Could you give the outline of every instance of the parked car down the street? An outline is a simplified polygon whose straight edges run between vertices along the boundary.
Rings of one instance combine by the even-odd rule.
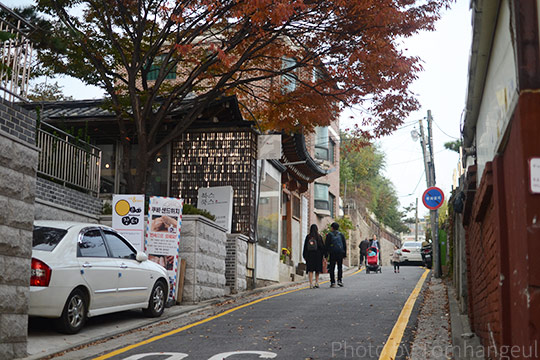
[[[422,252],[421,254],[422,243],[420,242],[404,242],[401,248],[401,261],[404,262],[422,262]]]
[[[124,238],[110,227],[95,224],[58,221],[36,221],[34,225],[31,267],[31,278],[28,316],[53,318],[59,331],[70,334],[77,333],[89,317],[127,310],[140,309],[149,317],[160,317],[164,310],[169,290],[169,284],[167,272],[163,267],[150,261],[145,253],[139,252]]]

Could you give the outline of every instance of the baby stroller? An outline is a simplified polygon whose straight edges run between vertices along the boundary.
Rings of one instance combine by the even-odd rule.
[[[367,250],[367,258],[366,273],[369,275],[370,271],[382,273],[382,267],[380,266],[379,259],[379,249],[376,247],[369,247]]]

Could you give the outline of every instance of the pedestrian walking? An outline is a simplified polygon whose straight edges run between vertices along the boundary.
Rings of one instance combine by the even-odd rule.
[[[317,225],[312,224],[309,233],[305,239],[303,251],[303,257],[306,262],[306,269],[307,269],[310,288],[319,288],[319,276],[323,269],[323,257],[325,254],[325,247],[321,236],[319,233]],[[313,286],[313,275],[315,272],[315,283]]]
[[[370,242],[366,237],[365,239],[361,241],[359,245],[360,253],[359,268],[363,267],[361,266],[364,265],[365,267],[365,263],[367,256],[367,250],[369,246]]]
[[[329,268],[330,278],[330,287],[336,287],[335,276],[335,268],[337,264],[337,271],[338,269],[337,282],[338,286],[342,287],[343,285],[342,277],[343,273],[343,259],[347,256],[346,251],[347,247],[345,238],[343,234],[338,231],[340,225],[335,222],[331,224],[332,231],[327,234],[325,241],[326,249],[329,254],[329,260],[330,264]]]
[[[396,244],[394,247],[394,251],[392,255],[392,261],[394,268],[394,273],[399,273],[400,271],[400,266],[401,254],[402,254],[400,249]]]
[[[376,234],[373,234],[372,238],[370,241],[369,247],[376,247],[379,251],[379,259],[380,263],[382,261],[381,254],[381,249],[379,241],[378,242]]]

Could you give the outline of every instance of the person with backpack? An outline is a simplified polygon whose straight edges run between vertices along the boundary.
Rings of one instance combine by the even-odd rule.
[[[365,266],[365,262],[367,257],[367,250],[370,245],[370,240],[366,239],[362,240],[360,244],[359,245],[360,252],[359,269],[363,266]]]
[[[319,234],[317,225],[311,225],[309,234],[306,237],[304,244],[303,253],[303,257],[306,262],[306,270],[308,274],[309,283],[311,288],[320,288],[318,283],[320,274],[323,270],[323,256],[325,255],[325,251],[324,246],[321,235]],[[315,285],[313,285],[313,273],[315,273]]]
[[[338,231],[339,227],[339,223],[333,222],[331,226],[332,231],[327,234],[325,242],[327,251],[329,254],[329,259],[330,287],[336,287],[335,276],[335,270],[336,264],[338,269],[337,281],[337,285],[341,287],[343,286],[342,276],[343,272],[343,259],[347,256],[346,251],[346,241],[344,235]]]

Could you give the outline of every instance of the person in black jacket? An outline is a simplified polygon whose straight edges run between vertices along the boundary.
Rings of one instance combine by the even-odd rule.
[[[335,273],[334,273],[336,265],[338,269],[338,280],[337,284],[341,287],[343,286],[342,277],[343,271],[342,267],[343,263],[343,259],[347,256],[346,249],[347,249],[345,237],[342,233],[338,231],[339,227],[338,223],[335,222],[331,224],[332,231],[327,234],[325,242],[327,252],[329,253],[329,263],[330,283],[331,281],[330,287],[335,287]]]
[[[319,234],[317,225],[313,224],[310,228],[310,233],[306,237],[304,244],[303,253],[303,258],[305,259],[309,282],[310,284],[310,288],[319,288],[318,282],[320,273],[323,271],[322,265],[323,259],[324,254],[325,256],[325,250],[321,235]],[[315,285],[313,285],[313,273],[315,273]]]
[[[370,245],[370,240],[368,240],[367,238],[363,240],[362,241],[359,245],[360,251],[360,255],[359,268],[361,268],[363,266],[365,266],[365,262],[367,257],[367,249]]]

